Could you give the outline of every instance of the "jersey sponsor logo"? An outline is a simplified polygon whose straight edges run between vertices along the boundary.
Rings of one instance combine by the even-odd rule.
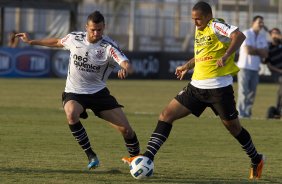
[[[0,52],[0,75],[3,75],[11,72],[13,68],[12,63],[12,56],[9,54],[5,52]]]
[[[197,35],[199,37],[203,35],[202,33],[198,32]]]
[[[75,36],[75,40],[79,41],[83,41],[84,39],[85,36],[86,38],[86,34],[82,33],[76,33],[73,35],[77,35]]]
[[[211,36],[204,36],[200,38],[196,38],[195,41],[196,43],[200,43],[210,41],[212,40]]]
[[[214,26],[219,32],[226,36],[228,35],[226,31],[225,31],[215,23]]]
[[[195,39],[195,43],[197,47],[201,46],[210,45],[212,44],[212,37],[210,36],[202,36],[204,37],[197,38]]]
[[[213,56],[204,56],[206,57],[196,58],[195,61],[197,62],[208,61],[213,59]]]
[[[73,60],[75,61],[73,61],[76,66],[79,70],[89,72],[93,72],[97,73],[99,72],[101,67],[99,66],[87,63],[88,61],[88,57],[86,57],[80,56],[76,54],[74,55],[73,56]],[[88,55],[88,51],[87,54],[85,55]]]
[[[25,52],[20,52],[15,58],[16,62],[15,66],[15,70],[20,74],[31,76],[43,75],[49,73],[50,69],[50,67],[49,56],[41,52],[33,51],[27,51]]]
[[[196,55],[200,54],[204,49],[203,47],[202,49],[198,50],[196,50]]]

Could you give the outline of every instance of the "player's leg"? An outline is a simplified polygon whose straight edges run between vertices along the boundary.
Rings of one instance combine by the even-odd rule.
[[[194,87],[190,83],[188,86],[178,93],[176,97],[169,103],[161,113],[159,117],[158,123],[155,129],[148,142],[147,147],[147,151],[143,155],[148,157],[152,160],[154,160],[154,157],[162,145],[167,139],[171,131],[173,122],[178,119],[182,118],[192,113],[196,116],[199,117],[206,107],[206,105],[202,103],[198,100],[202,94],[202,90]]]
[[[238,112],[236,108],[235,98],[233,93],[233,89],[232,86],[228,86],[223,88],[215,90],[210,90],[217,96],[213,95],[214,104],[213,102],[212,107],[212,108],[220,117],[224,125],[231,134],[232,136],[236,138],[241,145],[243,149],[250,158],[253,166],[258,166],[262,161],[263,163],[263,156],[257,152],[256,148],[253,143],[252,139],[248,131],[242,127],[239,121],[238,116]],[[259,175],[255,173],[257,177],[260,177],[262,168],[260,169],[260,173]]]
[[[87,133],[79,119],[80,115],[83,111],[85,111],[81,104],[74,100],[69,100],[71,99],[71,95],[66,94],[63,98],[64,108],[65,112],[71,132],[74,137],[81,147],[85,152],[88,158],[89,162],[88,167],[89,169],[93,169],[97,167],[99,165],[99,161],[95,152],[92,150],[90,142]]]
[[[257,152],[256,148],[249,133],[245,128],[240,125],[239,120],[237,117],[236,119],[230,120],[222,120],[223,123],[228,130],[237,140],[241,145],[241,146],[251,160],[250,180],[251,179],[257,179],[261,177],[263,167],[265,159],[264,155],[261,154]]]
[[[183,89],[164,109],[161,113],[156,127],[149,140],[147,145],[147,149],[143,155],[148,157],[152,160],[154,160],[154,157],[160,148],[167,139],[171,131],[173,122],[176,120],[186,116],[192,113],[196,116],[200,116],[206,107],[206,105],[202,103],[198,100],[199,94],[201,93],[201,89],[197,89],[190,84]],[[128,159],[124,158],[129,164],[133,159]]]
[[[120,107],[119,107],[117,108],[116,108],[108,110],[104,110],[99,113],[99,117],[111,123],[112,126],[121,133],[124,139],[126,147],[130,156],[131,157],[135,157],[133,156],[139,155],[140,149],[139,142],[136,134],[133,130],[128,121],[124,113]]]
[[[147,149],[143,155],[149,157],[153,161],[156,154],[160,148],[168,138],[171,131],[173,122],[176,120],[186,116],[190,114],[191,112],[186,107],[181,104],[175,99],[173,99],[165,108],[161,113],[156,127],[149,140],[147,145]]]

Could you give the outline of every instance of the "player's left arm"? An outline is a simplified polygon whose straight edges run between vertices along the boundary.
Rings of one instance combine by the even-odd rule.
[[[124,60],[126,61],[122,61],[120,64],[121,69],[118,71],[118,76],[120,79],[124,79],[129,75],[127,74],[132,74],[133,72],[133,68],[131,64],[130,64],[128,60]]]
[[[240,31],[237,29],[231,33],[229,37],[231,40],[230,44],[225,53],[217,62],[217,66],[221,67],[225,66],[225,63],[230,56],[237,50],[238,50],[245,39],[246,38],[244,34]]]
[[[128,59],[120,49],[117,44],[113,41],[112,40],[112,44],[109,51],[110,55],[110,56],[114,61],[118,63],[121,69],[118,72],[118,78],[123,79],[125,79],[128,75],[133,73],[133,68]]]

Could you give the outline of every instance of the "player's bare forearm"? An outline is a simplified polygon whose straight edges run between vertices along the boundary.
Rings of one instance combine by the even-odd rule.
[[[194,68],[195,66],[195,59],[193,58],[189,60],[188,60],[186,64],[183,66],[187,69],[190,70]]]
[[[133,68],[131,64],[130,65],[129,61],[124,61],[119,65],[124,69],[124,71],[125,69],[128,74],[132,74],[133,72]]]
[[[64,46],[60,43],[60,39],[52,38],[46,38],[48,39],[34,40],[30,40],[29,43],[31,45],[37,45],[51,47],[62,47]]]
[[[120,63],[121,68],[118,72],[118,76],[120,79],[124,79],[126,78],[128,74],[132,74],[133,72],[133,68],[131,64],[127,61],[124,61]]]
[[[181,66],[179,66],[176,68],[175,75],[176,75],[178,79],[182,80],[183,78],[189,70],[193,69],[195,65],[195,59],[193,58],[188,61],[188,62]]]
[[[26,33],[20,33],[16,34],[16,37],[19,37],[23,42],[28,44],[31,45],[37,45],[51,47],[62,47],[64,46],[60,43],[60,39],[54,38],[49,38],[38,40],[32,40],[30,39],[28,34]]]
[[[244,34],[238,30],[236,31],[234,31],[230,36],[231,42],[228,48],[225,53],[225,57],[227,58],[231,55],[237,50],[238,50],[245,39],[246,38]]]

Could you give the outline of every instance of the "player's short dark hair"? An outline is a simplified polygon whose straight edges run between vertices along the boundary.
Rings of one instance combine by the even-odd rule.
[[[91,21],[97,24],[98,23],[102,22],[105,23],[105,20],[103,15],[98,11],[95,11],[89,15],[87,19],[87,22]]]
[[[203,1],[200,1],[196,3],[192,9],[193,11],[197,10],[200,11],[205,15],[212,14],[212,10],[210,5],[207,3]]]
[[[253,23],[258,19],[262,19],[263,21],[263,17],[259,15],[258,15],[254,17],[253,18]]]

